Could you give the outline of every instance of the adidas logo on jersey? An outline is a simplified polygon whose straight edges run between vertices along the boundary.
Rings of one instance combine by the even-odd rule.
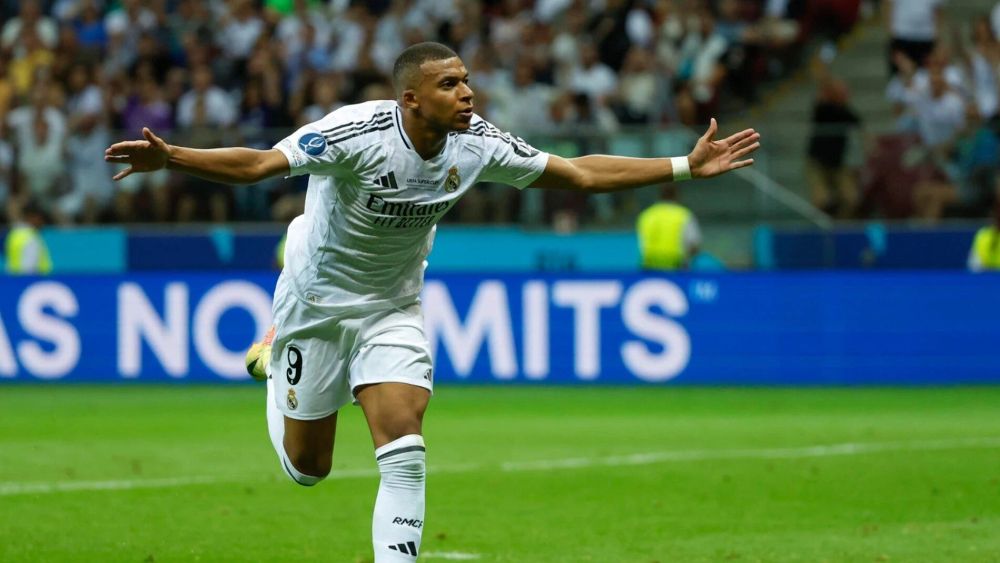
[[[395,172],[389,172],[388,174],[382,176],[377,179],[377,183],[381,186],[385,188],[390,188],[394,190],[398,190],[398,187],[394,173]]]
[[[411,541],[407,542],[388,546],[389,549],[413,556],[417,556],[417,548],[415,542]]]

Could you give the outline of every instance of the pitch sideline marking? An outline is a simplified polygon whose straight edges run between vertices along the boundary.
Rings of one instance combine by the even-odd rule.
[[[730,459],[796,459],[855,455],[899,451],[932,451],[975,448],[1000,448],[1000,437],[982,437],[951,440],[937,440],[906,442],[850,443],[778,448],[752,448],[708,450],[683,450],[598,457],[585,457],[503,463],[498,466],[482,464],[466,464],[428,468],[429,474],[470,472],[480,470],[498,469],[505,472],[542,471],[561,469],[583,469],[595,467],[633,466],[672,462]],[[167,478],[94,481],[20,482],[0,482],[0,496],[7,496],[82,491],[108,491],[147,488],[169,488],[203,484],[228,483],[248,480],[248,475],[222,475],[218,476],[192,476]],[[379,476],[376,469],[333,470],[327,479],[335,480]]]
[[[452,560],[472,560],[479,559],[480,555],[471,553],[457,552],[426,552],[420,555],[423,558],[434,558]]]

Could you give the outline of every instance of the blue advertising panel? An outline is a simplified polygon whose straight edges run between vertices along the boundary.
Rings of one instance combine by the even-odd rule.
[[[660,276],[564,275],[441,275],[428,278],[423,296],[426,334],[436,355],[436,382],[501,382],[563,384],[919,384],[1000,382],[1000,277],[959,273],[808,273],[802,272]],[[269,327],[274,273],[231,275],[187,273],[174,275],[72,276],[45,278],[0,278],[0,381],[244,381],[243,351]]]

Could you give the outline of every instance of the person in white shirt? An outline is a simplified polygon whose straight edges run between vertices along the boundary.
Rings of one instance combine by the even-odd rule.
[[[176,119],[179,126],[186,128],[199,126],[210,127],[228,127],[234,124],[237,116],[230,96],[221,88],[214,83],[213,73],[210,67],[206,65],[196,67],[192,71],[192,88],[181,97],[178,102]]]
[[[943,6],[947,0],[884,0],[882,9],[891,38],[889,55],[890,71],[894,75],[898,70],[893,55],[897,51],[902,52],[922,67],[935,46],[941,29],[944,16]]]
[[[461,59],[449,47],[436,43],[418,43],[401,52],[392,70],[397,98],[345,106],[317,121],[307,124],[269,150],[230,148],[205,150],[169,145],[146,127],[143,140],[116,143],[106,150],[107,161],[130,165],[114,178],[166,168],[220,182],[251,185],[271,176],[310,175],[305,212],[289,226],[284,267],[275,290],[273,331],[248,353],[248,369],[255,378],[267,380],[267,419],[273,444],[285,472],[300,485],[315,485],[330,472],[338,409],[349,403],[360,403],[368,422],[382,479],[374,508],[372,538],[376,563],[413,561],[419,552],[424,516],[425,462],[422,420],[432,389],[433,370],[418,297],[437,222],[476,182],[489,181],[525,188],[565,188],[587,193],[622,190],[656,183],[713,176],[754,163],[746,157],[759,147],[759,135],[750,128],[717,142],[715,120],[688,157],[638,159],[598,155],[569,159],[540,152],[519,138],[499,130],[475,114],[468,73]]]

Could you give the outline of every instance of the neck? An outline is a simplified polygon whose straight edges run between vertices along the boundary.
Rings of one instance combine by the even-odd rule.
[[[412,110],[404,109],[402,113],[403,119],[403,128],[407,136],[413,145],[415,152],[425,160],[431,159],[443,149],[449,132],[436,130]]]

